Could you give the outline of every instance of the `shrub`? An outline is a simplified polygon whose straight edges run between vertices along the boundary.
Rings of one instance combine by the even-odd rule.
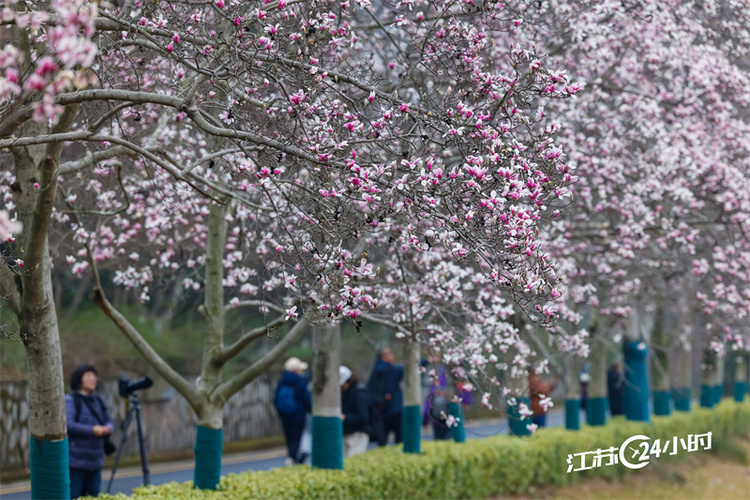
[[[622,477],[631,471],[620,464],[567,474],[567,454],[618,446],[631,435],[643,434],[663,442],[675,436],[685,438],[689,434],[702,434],[711,430],[714,440],[726,441],[735,436],[750,436],[750,402],[740,404],[727,400],[712,410],[699,408],[689,413],[678,413],[668,417],[654,417],[650,424],[614,418],[605,427],[584,427],[579,431],[568,431],[561,428],[541,429],[528,438],[501,435],[459,444],[451,442],[424,442],[422,455],[405,454],[397,447],[382,448],[345,460],[345,471],[312,469],[307,466],[287,467],[264,472],[249,472],[223,477],[218,491],[193,490],[192,482],[137,488],[131,498],[173,498],[196,499],[229,498],[288,499],[449,498],[485,498],[493,494],[523,493],[533,486],[546,484],[563,485],[588,477]],[[662,454],[657,460],[683,459],[688,452],[682,451],[676,455]],[[126,499],[125,495],[103,496],[103,498]]]

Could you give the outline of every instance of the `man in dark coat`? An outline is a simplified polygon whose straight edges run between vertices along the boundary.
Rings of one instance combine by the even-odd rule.
[[[287,359],[284,366],[285,370],[275,392],[274,403],[282,422],[282,426],[286,440],[288,452],[287,465],[295,463],[303,463],[306,457],[300,456],[299,451],[300,443],[305,424],[306,416],[312,409],[311,395],[307,387],[307,378],[303,376],[309,365],[294,357]]]
[[[624,393],[623,388],[623,379],[619,364],[617,363],[613,363],[607,373],[607,381],[608,397],[611,415],[614,416],[623,414],[623,397]]]
[[[71,498],[77,498],[81,496],[98,496],[101,485],[101,471],[104,466],[104,439],[112,433],[113,422],[103,401],[95,392],[98,384],[96,369],[90,365],[83,365],[75,369],[71,377],[71,393],[65,396],[69,449],[69,458],[71,493]]]
[[[394,432],[396,445],[402,442],[402,417],[403,403],[400,383],[403,377],[403,365],[394,365],[394,356],[390,348],[384,347],[379,350],[377,359],[368,383],[368,387],[372,403],[373,437],[381,446],[386,446],[390,432]]]

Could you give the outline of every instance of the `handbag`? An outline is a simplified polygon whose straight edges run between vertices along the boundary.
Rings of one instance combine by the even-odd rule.
[[[110,455],[114,453],[115,452],[117,448],[116,447],[112,442],[109,436],[107,436],[104,441],[104,450],[106,455]]]

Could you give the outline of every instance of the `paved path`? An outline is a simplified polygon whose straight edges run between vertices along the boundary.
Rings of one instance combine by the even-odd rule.
[[[222,475],[244,472],[250,470],[267,470],[284,466],[285,458],[285,448],[275,448],[266,450],[225,455],[222,461]],[[193,480],[193,460],[149,465],[152,484],[162,484],[174,481],[181,482]],[[476,439],[507,432],[507,420],[501,419],[467,421],[466,432],[468,439]],[[138,466],[118,469],[112,487],[111,493],[130,493],[132,489],[143,484],[142,469]],[[0,500],[18,500],[30,498],[30,488],[28,480],[0,486]],[[548,416],[548,424],[551,427],[564,425],[564,412],[555,408]],[[102,491],[105,492],[111,476],[111,470],[103,470],[102,475]],[[423,439],[432,440],[431,430],[423,435]]]

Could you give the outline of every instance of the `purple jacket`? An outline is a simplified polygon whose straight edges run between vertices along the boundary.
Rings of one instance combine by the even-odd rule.
[[[93,425],[113,425],[112,420],[102,399],[95,393],[89,396],[79,393],[80,401],[80,412],[77,419],[74,398],[70,393],[65,397],[69,444],[69,467],[92,471],[99,470],[104,467],[104,437],[95,437],[93,433]],[[99,416],[103,424],[92,414],[89,405]]]

